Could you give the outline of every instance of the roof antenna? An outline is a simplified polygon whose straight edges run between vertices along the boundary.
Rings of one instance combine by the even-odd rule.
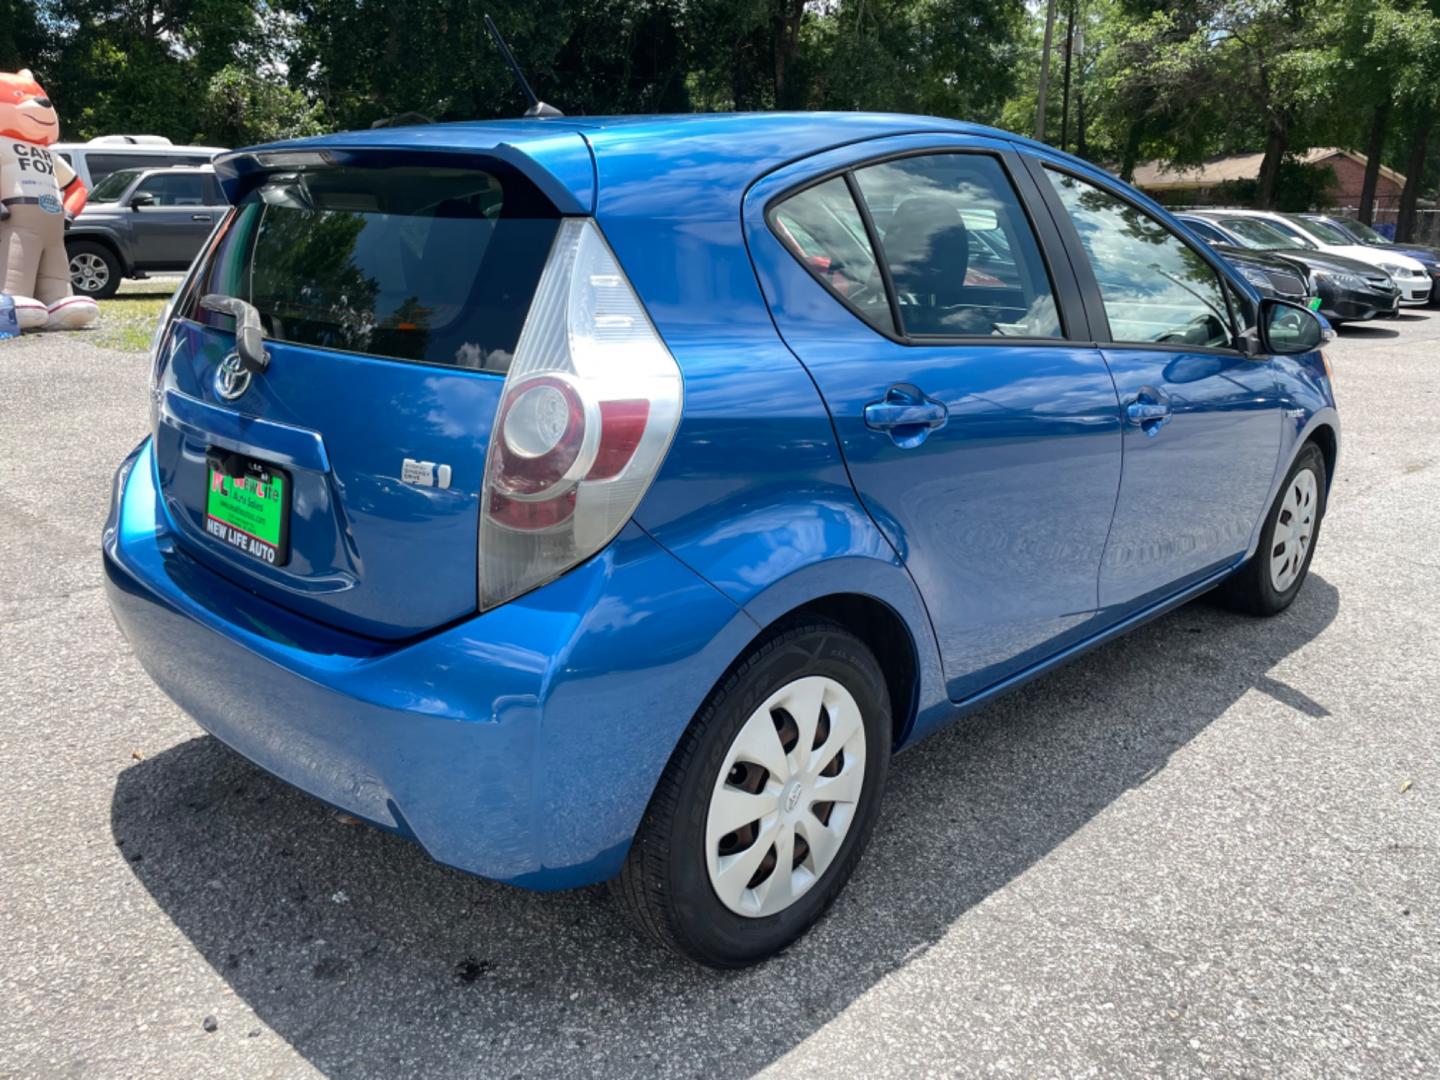
[[[487,30],[493,39],[503,59],[512,72],[523,94],[529,102],[529,106],[524,113],[524,117],[559,117],[564,115],[560,110],[539,100],[526,79],[518,63],[491,17],[486,13],[483,17]]]

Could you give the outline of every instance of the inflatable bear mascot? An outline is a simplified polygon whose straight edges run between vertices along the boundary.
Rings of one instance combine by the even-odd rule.
[[[90,298],[72,296],[64,235],[66,216],[80,213],[89,193],[70,166],[47,148],[59,138],[58,117],[51,103],[28,69],[15,74],[0,73],[0,276],[4,291],[14,299],[20,329],[79,329],[93,324],[98,316],[98,306]]]

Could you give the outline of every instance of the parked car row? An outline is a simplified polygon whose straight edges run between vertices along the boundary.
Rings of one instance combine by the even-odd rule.
[[[1332,214],[1295,214],[1243,209],[1190,210],[1176,217],[1232,264],[1264,294],[1294,300],[1297,275],[1304,290],[1304,302],[1334,325],[1396,315],[1401,306],[1419,306],[1440,300],[1440,248],[1390,242],[1356,219]]]

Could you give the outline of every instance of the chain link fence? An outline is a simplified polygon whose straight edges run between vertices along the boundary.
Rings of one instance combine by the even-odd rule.
[[[1416,226],[1409,242],[1435,246],[1440,246],[1440,209],[1428,208],[1421,208],[1416,210]],[[1373,226],[1376,230],[1393,239],[1398,215],[1398,209],[1377,206],[1374,211]],[[1334,212],[1353,217],[1358,217],[1358,209],[1353,206],[1337,207]]]

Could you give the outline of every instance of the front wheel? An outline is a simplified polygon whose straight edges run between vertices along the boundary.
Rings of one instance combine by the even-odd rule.
[[[1324,457],[1318,446],[1310,442],[1298,455],[1267,516],[1255,555],[1217,590],[1218,598],[1234,609],[1265,616],[1278,614],[1288,608],[1298,594],[1307,576],[1325,510],[1327,477]]]
[[[78,239],[68,244],[67,249],[72,288],[76,294],[96,300],[107,299],[113,296],[118,289],[123,272],[119,259],[112,250],[103,244]]]
[[[885,679],[867,646],[836,625],[812,622],[786,630],[754,649],[711,695],[681,739],[651,801],[619,877],[612,884],[613,894],[641,930],[676,952],[714,967],[743,967],[768,957],[800,937],[825,911],[852,874],[877,816],[889,762],[891,719]]]

